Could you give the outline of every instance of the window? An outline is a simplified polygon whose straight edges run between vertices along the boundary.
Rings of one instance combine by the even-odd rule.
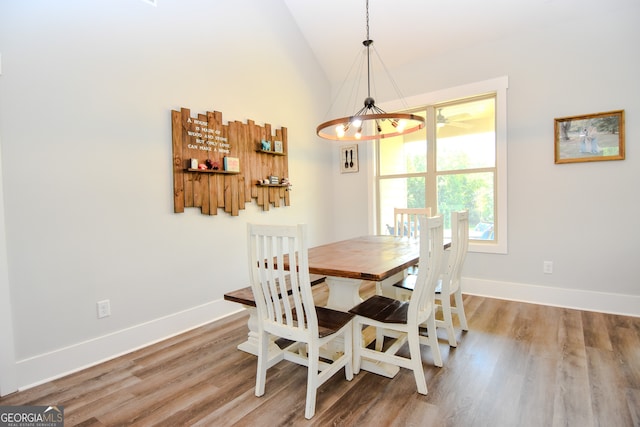
[[[450,231],[450,212],[468,208],[470,219],[470,250],[481,252],[506,253],[506,112],[506,78],[490,81],[494,89],[468,93],[475,89],[485,89],[474,85],[464,88],[467,92],[462,97],[460,87],[453,90],[449,99],[445,90],[424,106],[408,111],[426,118],[426,127],[420,131],[398,137],[376,141],[377,172],[376,177],[376,212],[377,234],[393,234],[393,207],[417,208],[430,207],[432,212],[443,215],[445,222],[445,238]]]

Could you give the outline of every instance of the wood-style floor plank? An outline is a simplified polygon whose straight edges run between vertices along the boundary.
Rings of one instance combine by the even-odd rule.
[[[418,394],[412,372],[402,369],[392,380],[362,371],[349,382],[341,371],[319,388],[315,416],[312,420],[304,420],[306,368],[284,361],[268,370],[265,396],[254,396],[256,358],[235,348],[247,338],[246,313],[237,314],[68,376],[0,399],[0,405],[63,405],[67,426],[327,426],[612,426],[640,426],[640,318],[629,317],[521,303],[466,295],[464,299],[470,331],[456,330],[458,348],[449,348],[443,330],[438,332],[444,367],[435,367],[429,347],[421,349],[429,393],[425,396]],[[313,288],[319,305],[327,298],[326,285]],[[374,291],[370,285],[361,292],[365,298]]]

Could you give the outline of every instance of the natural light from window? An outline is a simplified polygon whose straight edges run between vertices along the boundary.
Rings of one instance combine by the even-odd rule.
[[[449,102],[430,105],[410,112],[426,117],[427,128],[415,133],[377,142],[377,164],[379,172],[377,178],[378,234],[394,234],[393,208],[431,208],[431,212],[443,215],[445,223],[445,237],[450,234],[450,216],[453,211],[469,210],[470,239],[478,244],[496,244],[499,236],[497,232],[497,198],[498,162],[497,149],[499,145],[496,129],[496,94],[487,94]]]

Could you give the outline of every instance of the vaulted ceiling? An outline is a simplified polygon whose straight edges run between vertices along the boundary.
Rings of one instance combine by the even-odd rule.
[[[546,27],[560,24],[566,20],[576,20],[584,16],[599,15],[608,9],[631,4],[637,0],[516,0],[369,0],[369,34],[385,65],[389,69],[427,58],[437,56],[443,52],[470,47],[509,36],[517,32],[540,31]],[[343,81],[352,63],[362,49],[362,41],[366,39],[366,25],[365,0],[284,0],[293,17],[329,79],[334,82]]]

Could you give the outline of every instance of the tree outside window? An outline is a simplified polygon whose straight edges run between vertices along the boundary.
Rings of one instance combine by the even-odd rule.
[[[412,113],[434,118],[426,122],[436,124],[416,133],[378,142],[379,164],[378,188],[379,202],[379,232],[383,234],[393,233],[388,224],[392,224],[391,216],[394,207],[422,208],[430,206],[432,211],[443,215],[445,222],[445,230],[451,230],[450,215],[452,211],[468,209],[470,218],[470,239],[482,241],[492,241],[496,238],[494,230],[495,218],[496,141],[495,122],[495,95],[425,107]]]

